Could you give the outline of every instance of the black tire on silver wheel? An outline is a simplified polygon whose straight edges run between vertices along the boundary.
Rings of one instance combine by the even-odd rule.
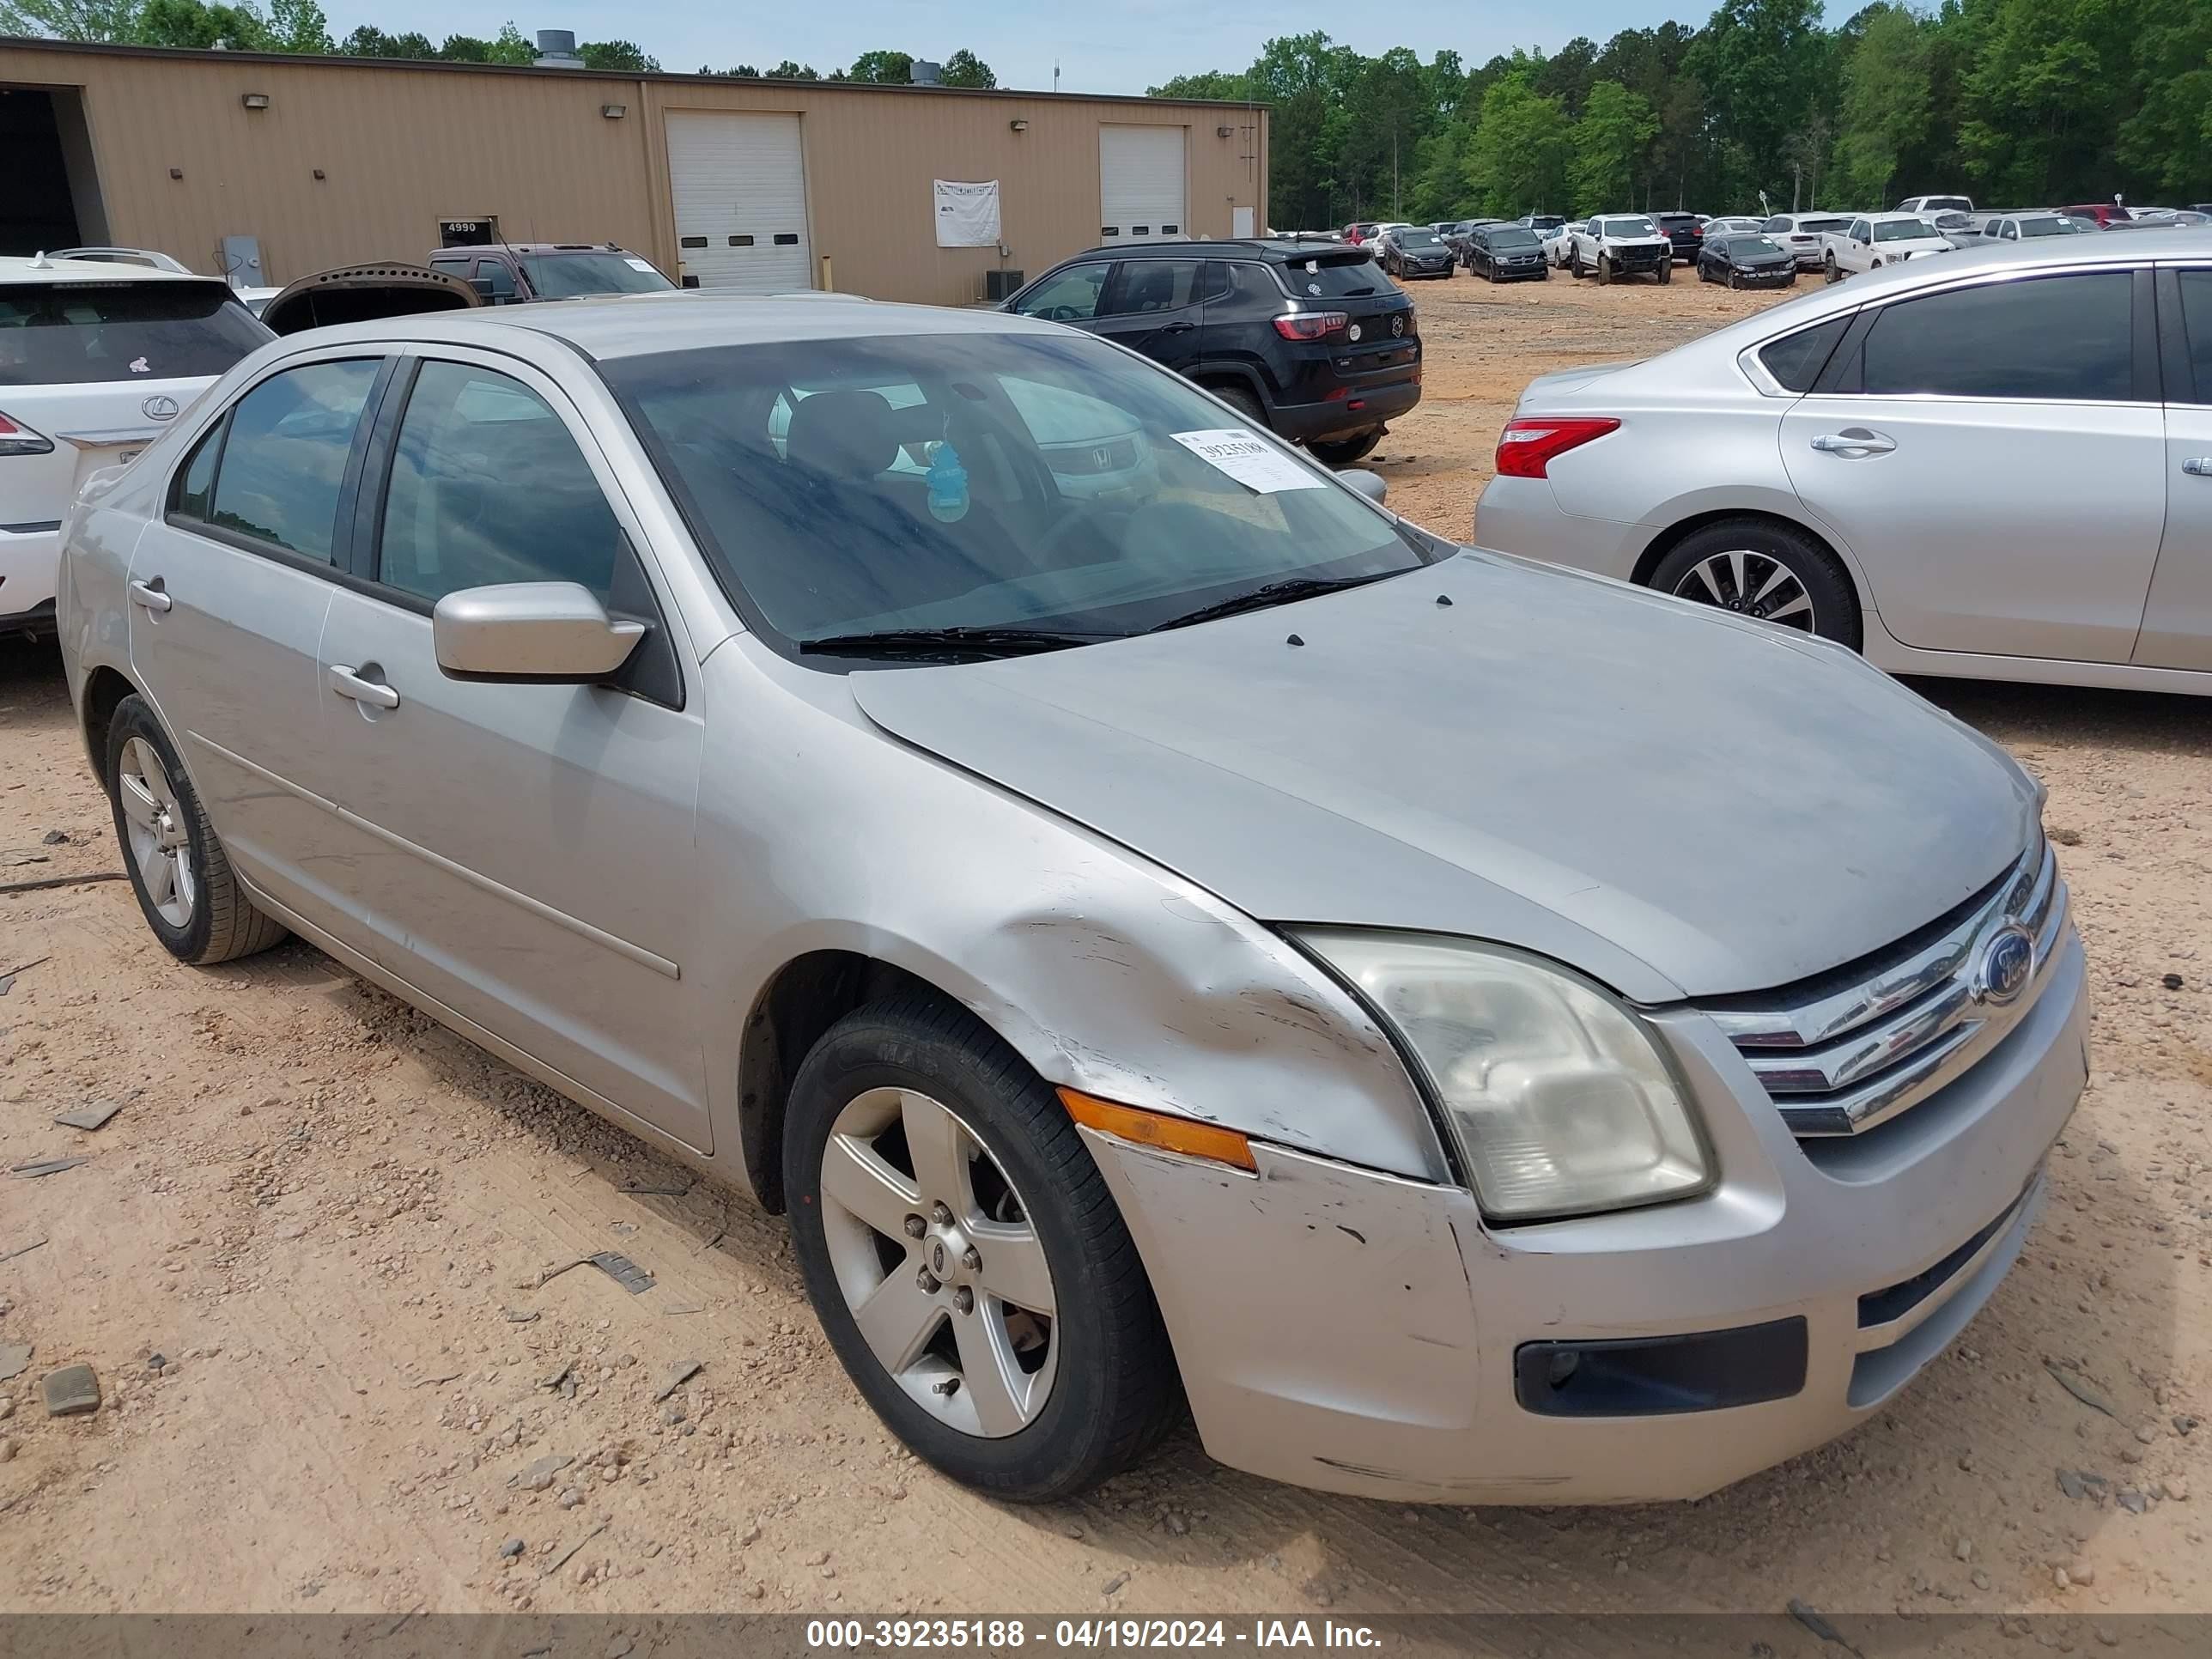
[[[1173,1359],[1140,1259],[1095,1164],[1054,1091],[969,1012],[916,993],[860,1009],[836,1023],[808,1054],[793,1083],[786,1127],[784,1171],[796,1251],[810,1297],[847,1371],[879,1417],[918,1455],[954,1480],[1006,1500],[1048,1503],[1075,1496],[1135,1460],[1166,1425],[1179,1398]]]
[[[1377,427],[1346,437],[1310,441],[1307,446],[1310,453],[1326,465],[1334,467],[1351,466],[1373,451],[1384,434],[1383,428]]]
[[[1596,283],[1601,286],[1609,285],[1612,276],[1612,263],[1607,253],[1600,252],[1596,261]]]
[[[1732,268],[1726,280],[1727,287],[1732,291],[1739,290],[1741,286],[1738,275]]]
[[[190,964],[221,963],[267,949],[288,937],[282,925],[255,908],[240,885],[167,734],[149,705],[134,693],[117,704],[109,728],[104,775],[129,877],[148,924],[172,955]]]
[[[1857,649],[1863,636],[1856,595],[1848,576],[1829,552],[1806,533],[1778,520],[1747,517],[1723,520],[1697,530],[1673,547],[1653,568],[1648,585],[1665,592],[1782,626],[1819,635]]]
[[[1832,252],[1825,255],[1823,261],[1826,282],[1831,285],[1840,280],[1841,274]]]

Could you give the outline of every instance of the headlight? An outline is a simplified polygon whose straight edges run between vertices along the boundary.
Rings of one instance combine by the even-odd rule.
[[[1683,1197],[1709,1186],[1712,1170],[1690,1102],[1652,1039],[1627,1010],[1599,988],[1559,968],[1504,949],[1370,931],[1310,929],[1295,935],[1357,988],[1416,1057],[1447,1115],[1485,1212],[1499,1219],[1522,1220],[1624,1208]]]

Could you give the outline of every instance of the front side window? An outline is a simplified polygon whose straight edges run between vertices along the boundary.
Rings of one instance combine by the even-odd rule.
[[[1864,340],[1863,390],[1873,396],[1927,393],[1959,397],[2021,399],[2127,400],[2133,396],[2131,275],[2124,270],[1985,283],[1893,304],[1879,313]]]
[[[1857,221],[1852,224],[1850,234],[1850,240],[1863,243],[1868,242],[1871,239],[1868,222]]]
[[[367,399],[381,364],[374,358],[309,364],[274,375],[246,393],[231,410],[206,515],[209,524],[315,561],[333,562],[338,506],[343,474]]]
[[[1283,451],[1176,376],[1082,336],[962,333],[761,343],[605,360],[597,366],[626,407],[720,580],[751,602],[771,632],[797,642],[915,629],[1018,629],[1093,639],[1134,634],[1285,577],[1364,580],[1412,568],[1439,555],[1430,538],[1399,529],[1317,467]]]
[[[433,361],[420,369],[397,435],[383,517],[378,579],[386,585],[431,603],[456,589],[503,583],[562,580],[580,583],[607,603],[623,536],[617,521],[576,442],[556,412],[537,392],[508,375],[471,365]]]
[[[1050,320],[1079,320],[1091,319],[1097,313],[1101,292],[1112,265],[1103,261],[1075,265],[1043,280],[1014,307],[1019,314]]]
[[[274,336],[220,282],[121,281],[0,285],[0,386],[157,380],[218,376]]]
[[[2195,401],[2212,404],[2212,269],[2189,269],[2178,272],[2186,345],[2193,372]]]
[[[608,251],[526,254],[519,260],[535,295],[543,300],[632,293],[659,292],[675,286],[647,261],[631,254]]]
[[[495,301],[513,298],[518,291],[514,272],[503,260],[495,259],[479,260],[476,269],[477,277],[483,281],[486,295]]]

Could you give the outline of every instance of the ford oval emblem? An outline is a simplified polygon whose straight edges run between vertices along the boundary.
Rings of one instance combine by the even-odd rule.
[[[175,399],[164,394],[154,394],[142,402],[142,411],[148,419],[164,422],[173,419],[179,413],[179,406]]]
[[[1978,971],[1979,995],[1984,1001],[2002,1005],[2014,1000],[2025,988],[2033,970],[2034,943],[2026,929],[2015,924],[2001,928],[1984,946]]]

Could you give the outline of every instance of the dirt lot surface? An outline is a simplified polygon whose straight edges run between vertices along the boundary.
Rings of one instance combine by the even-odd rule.
[[[1932,683],[1924,692],[2007,744],[2047,781],[2098,999],[2095,1083],[2055,1160],[2054,1200],[1991,1307],[1890,1411],[1847,1439],[1694,1505],[1593,1511],[1414,1510],[1283,1489],[1212,1465],[1187,1429],[1147,1464],[1079,1506],[1014,1511],[957,1491],[896,1450],[842,1376],[805,1303],[781,1221],[757,1215],[296,944],[220,970],[183,969],[159,951],[119,881],[0,895],[0,1164],[75,1154],[89,1161],[40,1180],[0,1176],[0,1345],[32,1344],[29,1367],[0,1389],[0,1609],[1086,1611],[1774,1610],[1795,1596],[1824,1611],[2066,1610],[2038,1637],[2085,1644],[2098,1618],[2128,1609],[2212,1609],[2212,709],[2185,700]],[[1429,349],[1425,402],[1382,447],[1395,506],[1462,534],[1503,417],[1528,377],[1558,366],[1665,349],[1761,302],[1694,284],[1491,288],[1460,277],[1419,290]],[[0,647],[0,884],[120,869],[106,807],[86,769],[52,654]],[[74,1360],[96,1367],[106,1398],[96,1415],[50,1419],[37,1381]],[[658,1276],[638,1297],[587,1266],[537,1284],[545,1267],[612,1248]],[[104,1101],[122,1110],[96,1133],[55,1126],[54,1115]]]

